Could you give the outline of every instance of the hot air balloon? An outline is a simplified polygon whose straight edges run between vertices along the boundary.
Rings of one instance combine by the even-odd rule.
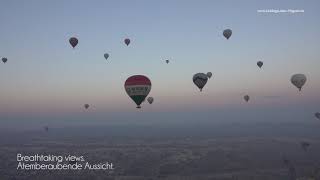
[[[127,46],[130,44],[130,39],[126,38],[124,41]]]
[[[166,60],[167,65],[169,62],[169,60]]]
[[[223,32],[223,36],[227,39],[229,39],[230,38],[232,34],[232,30],[230,29],[225,29]]]
[[[87,109],[89,108],[89,104],[85,104],[84,106],[86,110]]]
[[[291,79],[291,83],[299,89],[300,92],[302,88],[303,87],[307,80],[306,76],[303,74],[296,74],[292,76]]]
[[[257,65],[260,69],[263,65],[263,62],[262,61],[258,61],[257,64]]]
[[[109,55],[108,53],[105,53],[104,56],[106,60],[108,59]]]
[[[6,63],[7,62],[7,58],[3,57],[2,59],[3,63]]]
[[[74,49],[76,47],[78,43],[78,39],[74,37],[71,37],[69,40],[69,42]]]
[[[319,119],[320,121],[320,113],[318,111],[316,114],[315,112],[315,117]]]
[[[208,72],[207,75],[208,78],[211,78],[212,77],[212,73],[210,72]]]
[[[248,102],[250,98],[249,95],[245,95],[244,98],[245,101]]]
[[[310,145],[310,143],[303,141],[305,142],[301,142],[301,146],[304,151],[308,151],[307,150]]]
[[[124,86],[127,93],[132,100],[136,103],[137,107],[137,108],[141,108],[141,104],[145,99],[149,93],[151,89],[151,82],[148,77],[141,75],[135,75],[130,77],[125,81],[125,82]]]
[[[208,80],[208,76],[206,74],[202,73],[198,73],[193,76],[193,81],[196,86],[200,89],[201,92],[203,88],[206,84]]]
[[[154,100],[154,98],[152,97],[148,97],[147,100],[149,103],[150,104],[152,104]]]

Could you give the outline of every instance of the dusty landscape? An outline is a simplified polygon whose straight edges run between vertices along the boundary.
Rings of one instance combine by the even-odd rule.
[[[192,131],[191,126],[178,129],[177,127],[153,127],[135,126],[131,127],[127,126],[86,127],[51,129],[47,132],[43,131],[32,131],[17,133],[2,133],[1,137],[0,158],[0,179],[86,179],[141,180],[161,179],[168,180],[186,179],[209,180],[215,179],[224,180],[240,179],[247,180],[254,179],[261,180],[268,179],[272,180],[299,179],[308,178],[319,179],[320,149],[319,132],[311,131],[313,126],[297,126],[310,133],[295,133],[295,136],[291,137],[290,130],[284,131],[280,125],[271,133],[266,131],[274,125],[248,125],[252,128],[243,126],[219,132],[214,130],[226,128],[228,126],[222,126],[211,129],[203,127],[202,131],[196,130]],[[17,152],[27,155],[40,154],[47,155],[51,154],[83,156],[86,162],[94,163],[107,162],[115,164],[114,170],[42,170],[38,171],[32,170],[16,170],[17,165],[16,156]],[[300,141],[307,141],[311,144],[306,151],[300,146]],[[82,133],[89,128],[92,133],[87,135]],[[261,130],[259,134],[254,132]]]

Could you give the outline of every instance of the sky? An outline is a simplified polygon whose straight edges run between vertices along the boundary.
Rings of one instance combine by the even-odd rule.
[[[133,119],[138,122],[141,118],[150,119],[150,115],[156,119],[169,118],[179,120],[183,114],[193,115],[191,119],[209,119],[218,115],[222,119],[248,119],[259,120],[259,117],[269,115],[288,120],[310,118],[314,112],[320,111],[320,64],[319,39],[320,26],[318,22],[320,2],[316,1],[294,1],[290,0],[278,1],[264,1],[170,0],[157,1],[153,0],[107,0],[80,1],[72,0],[66,1],[32,0],[28,1],[10,0],[0,0],[0,57],[7,57],[9,62],[0,64],[0,125],[4,127],[14,121],[21,122],[25,125],[38,118],[45,123],[58,120],[63,122],[72,119],[100,119],[105,122],[111,119]],[[153,84],[150,94],[155,99],[153,105],[143,104],[142,110],[137,110],[135,105],[124,90],[124,83],[127,78],[137,74],[147,75]],[[209,80],[201,94],[191,79],[196,72],[213,72],[213,77]],[[297,73],[304,73],[308,79],[301,93],[290,83],[290,77]],[[304,13],[257,13],[261,9],[291,9],[304,10]],[[73,50],[68,41],[73,35],[79,39],[79,45]],[[227,40],[222,36],[223,29],[231,28],[234,34]],[[245,103],[242,97],[247,94],[251,96],[250,103]],[[87,113],[82,107],[85,103],[92,105]],[[126,37],[131,39],[131,44],[127,47],[123,41]],[[261,70],[255,63],[260,60],[265,62]],[[108,61],[103,58],[104,53],[109,53]],[[169,64],[164,63],[166,59],[170,60]]]

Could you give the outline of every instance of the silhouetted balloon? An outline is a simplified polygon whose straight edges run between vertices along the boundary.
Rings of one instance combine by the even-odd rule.
[[[127,93],[132,100],[136,103],[137,107],[137,108],[141,108],[141,104],[149,93],[151,89],[151,82],[148,77],[141,75],[136,75],[129,77],[125,82],[124,86]]]
[[[166,60],[167,65],[169,62],[169,60]]]
[[[148,100],[149,104],[152,104],[154,100],[154,98],[152,97],[148,97],[147,102]]]
[[[263,65],[263,62],[262,61],[258,61],[257,64],[257,65],[260,69]]]
[[[104,56],[106,60],[108,59],[109,55],[108,53],[105,53]]]
[[[193,81],[196,86],[200,89],[201,92],[203,88],[206,84],[208,80],[208,76],[206,74],[202,73],[198,73],[193,76]]]
[[[227,39],[229,39],[230,38],[232,34],[232,30],[231,29],[227,29],[223,31],[223,36]]]
[[[291,79],[291,83],[299,89],[300,92],[302,88],[305,83],[306,83],[307,79],[305,75],[303,74],[296,74],[292,76]]]
[[[5,58],[2,58],[3,63],[6,63],[7,62],[7,58],[3,57]]]
[[[124,41],[127,46],[130,44],[130,39],[126,38]]]
[[[69,42],[74,49],[76,47],[78,43],[78,39],[74,37],[71,37],[69,40]]]
[[[320,113],[318,112],[315,113],[315,117],[317,117],[320,121]]]
[[[249,95],[245,95],[244,98],[245,101],[248,102],[250,98]]]
[[[87,109],[89,108],[89,104],[85,104],[84,106],[86,110]]]
[[[211,78],[212,77],[212,73],[210,72],[207,73],[208,78]]]

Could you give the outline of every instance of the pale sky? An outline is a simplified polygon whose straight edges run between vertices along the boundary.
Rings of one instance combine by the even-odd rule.
[[[155,99],[153,105],[143,104],[142,113],[163,112],[183,113],[192,112],[205,112],[205,117],[210,116],[210,112],[237,108],[243,115],[257,108],[264,109],[293,108],[286,113],[294,114],[300,107],[300,111],[309,113],[320,110],[320,66],[319,37],[320,27],[318,18],[320,17],[318,1],[262,1],[170,0],[159,1],[139,0],[90,1],[62,0],[53,1],[33,0],[28,1],[10,0],[0,0],[0,57],[7,57],[9,62],[0,64],[0,119],[4,122],[20,117],[28,117],[41,116],[43,120],[58,117],[63,119],[84,117],[83,103],[91,104],[90,114],[105,119],[107,113],[136,113],[135,105],[127,95],[123,86],[126,79],[131,75],[140,74],[148,76],[152,83],[151,95]],[[213,72],[213,77],[209,80],[201,94],[192,81],[192,77],[196,72]],[[301,93],[290,83],[290,76],[296,73],[304,73],[308,79]],[[304,13],[257,13],[258,9],[293,9],[304,10]],[[73,50],[67,40],[74,35],[80,40],[78,46]],[[231,28],[234,35],[227,41],[222,35],[223,29]],[[248,93],[252,99],[246,104],[242,98]],[[127,47],[122,41],[126,38],[131,38],[131,44]],[[261,70],[256,64],[260,59],[265,63]],[[103,58],[104,53],[110,53],[108,61]],[[170,59],[170,63],[166,64],[165,59]],[[301,109],[308,106],[309,110]],[[132,118],[139,119],[139,115]]]

